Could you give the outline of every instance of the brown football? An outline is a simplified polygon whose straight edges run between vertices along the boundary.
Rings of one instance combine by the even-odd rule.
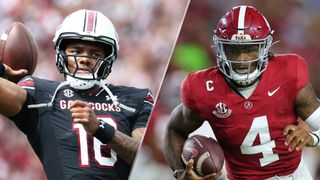
[[[219,173],[221,170],[223,166],[224,162],[224,154],[222,149],[218,143],[217,141],[212,138],[200,135],[195,135],[190,137],[186,140],[184,144],[183,149],[181,156],[185,164],[191,159],[193,159],[194,160],[193,169],[199,176],[205,176],[212,173]]]
[[[28,74],[32,74],[36,68],[38,56],[38,49],[37,44],[35,40],[25,25],[19,22],[15,22],[0,36],[0,61],[11,67],[13,70],[26,69],[28,70]]]

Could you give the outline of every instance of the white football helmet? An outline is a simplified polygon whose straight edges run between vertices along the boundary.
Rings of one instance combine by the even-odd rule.
[[[106,78],[110,74],[112,65],[117,56],[117,52],[119,49],[118,41],[118,36],[114,26],[110,20],[100,12],[91,10],[82,9],[72,13],[66,17],[63,21],[57,28],[53,41],[55,46],[56,56],[56,65],[60,73],[65,73],[66,79],[70,84],[70,86],[76,89],[83,90],[88,89],[94,86],[95,81],[99,81]],[[65,51],[66,45],[66,40],[81,40],[86,41],[97,42],[101,43],[105,45],[107,56],[103,59],[93,57],[89,57],[98,60],[94,67],[99,66],[96,71],[91,74],[85,74],[77,73],[78,68],[73,72],[68,71],[68,56],[75,58],[80,57],[75,55],[66,55]]]

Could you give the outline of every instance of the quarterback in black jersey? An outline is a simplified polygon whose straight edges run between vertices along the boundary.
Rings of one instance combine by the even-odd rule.
[[[148,118],[153,106],[153,98],[149,90],[101,83],[100,80],[105,79],[111,71],[112,63],[116,59],[119,46],[116,30],[110,20],[98,11],[86,10],[79,10],[67,16],[57,30],[53,40],[56,52],[56,64],[59,71],[65,75],[66,81],[61,83],[28,76],[24,77],[17,85],[0,77],[0,112],[14,121],[18,128],[27,135],[28,139],[44,168],[48,179],[70,180],[75,179],[97,179],[120,180],[128,179],[129,173],[144,132]],[[6,75],[23,75],[23,71],[13,71],[8,65],[4,65]]]

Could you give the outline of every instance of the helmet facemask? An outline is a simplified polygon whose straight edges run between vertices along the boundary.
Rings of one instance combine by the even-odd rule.
[[[241,41],[237,40],[229,40],[221,39],[214,35],[214,43],[216,47],[217,53],[217,64],[220,70],[225,76],[233,81],[239,85],[244,86],[248,85],[255,81],[266,69],[268,62],[268,55],[269,49],[272,44],[272,37],[271,35],[266,38],[262,40]],[[255,59],[253,59],[242,61],[235,59],[229,58],[227,46],[253,46],[257,47],[257,54]]]
[[[99,43],[104,46],[105,51],[106,55],[104,58],[99,58],[94,56],[74,55],[70,55],[65,52],[65,47],[69,39],[64,39],[66,40],[61,41],[61,46],[56,46],[61,48],[56,48],[57,60],[57,67],[59,67],[60,72],[65,75],[67,81],[70,81],[70,86],[81,90],[88,89],[94,86],[94,81],[99,81],[106,78],[110,74],[112,65],[116,57],[116,49],[112,43]],[[83,73],[80,65],[78,60],[82,58],[86,58],[90,59],[94,61],[93,66],[89,67],[89,73]],[[68,67],[68,61],[73,61],[74,66],[71,71]]]

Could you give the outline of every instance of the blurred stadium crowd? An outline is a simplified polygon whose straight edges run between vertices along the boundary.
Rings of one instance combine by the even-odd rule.
[[[38,77],[55,80],[62,80],[63,76],[59,75],[55,66],[55,57],[52,40],[54,34],[57,26],[61,22],[65,16],[74,11],[80,9],[88,9],[99,10],[112,20],[118,32],[120,41],[120,49],[118,59],[114,64],[112,72],[106,81],[114,84],[140,87],[143,88],[147,87],[151,89],[154,95],[156,95],[166,67],[173,46],[188,2],[177,0],[163,0],[159,1],[149,0],[139,0],[139,2],[132,0],[91,0],[89,1],[80,0],[0,0],[0,30],[2,34],[10,25],[13,21],[19,21],[25,24],[35,37],[39,47],[39,55],[38,64],[36,69],[34,75]],[[29,144],[25,135],[18,131],[15,125],[1,116],[0,119],[0,179],[15,180],[23,179],[26,180],[39,180],[46,179],[39,161],[33,152]]]
[[[212,46],[212,40],[213,30],[221,17],[225,13],[234,6],[241,5],[251,5],[255,7],[267,18],[274,33],[273,37],[275,41],[279,41],[270,50],[276,53],[295,53],[305,58],[308,63],[310,74],[310,78],[318,97],[320,97],[320,10],[320,1],[306,0],[288,0],[278,1],[274,0],[266,1],[247,1],[243,0],[237,1],[211,0],[191,0],[188,11],[187,12],[165,77],[158,97],[156,106],[152,115],[144,141],[139,153],[130,179],[134,180],[139,179],[166,180],[173,179],[172,172],[166,164],[162,154],[164,132],[171,110],[181,102],[180,97],[180,86],[183,79],[188,72],[205,68],[216,64],[215,50]],[[320,179],[320,150],[315,148],[305,148],[303,155],[304,159],[315,179]],[[205,125],[196,133],[199,133],[212,136],[212,130]],[[225,175],[220,178],[225,180]],[[141,174],[142,171],[147,173]]]

